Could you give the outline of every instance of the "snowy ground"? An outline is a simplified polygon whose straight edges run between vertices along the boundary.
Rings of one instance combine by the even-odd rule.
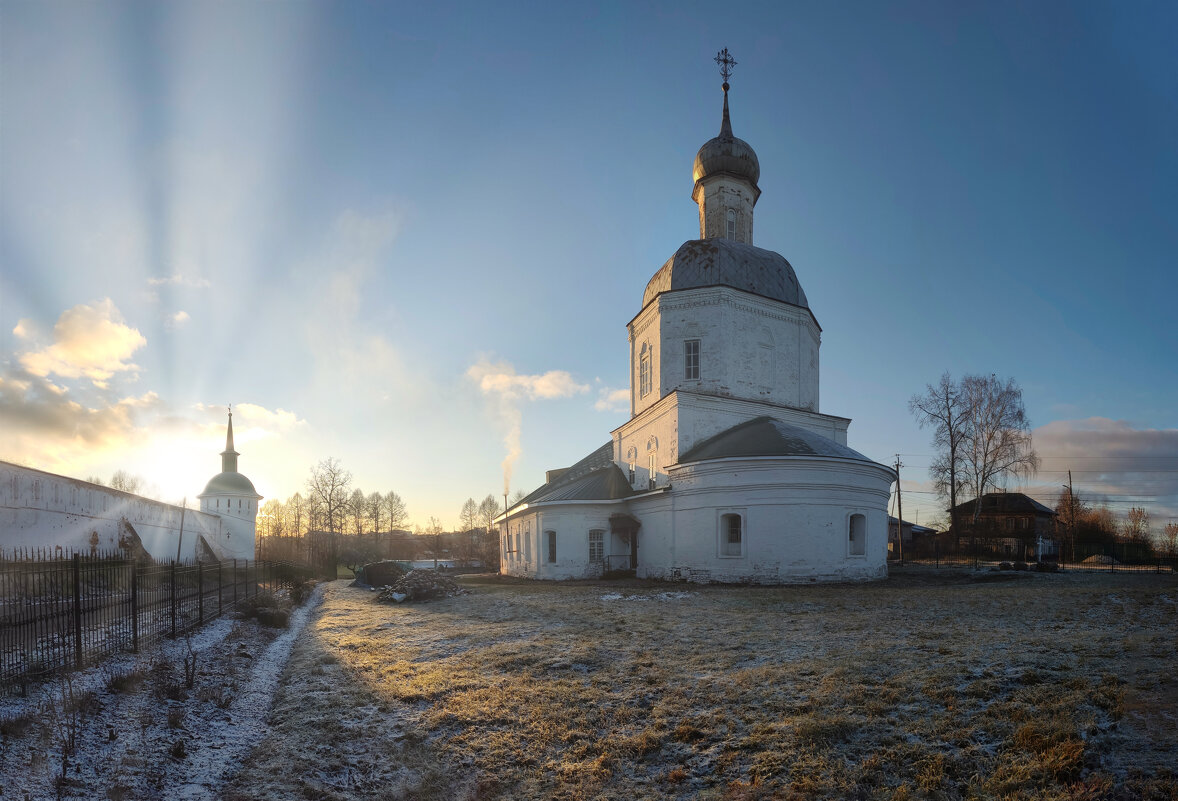
[[[881,583],[773,588],[666,585],[637,582],[534,583],[490,578],[466,578],[469,595],[418,605],[377,605],[372,593],[337,582],[323,587],[283,633],[242,622],[218,621],[193,638],[200,657],[196,687],[181,701],[156,699],[157,669],[137,691],[109,692],[111,667],[74,678],[74,698],[93,692],[79,716],[77,760],[69,765],[64,795],[85,798],[360,799],[802,798],[921,799],[1171,799],[1178,796],[1173,743],[1178,742],[1178,581],[1168,575],[1001,573],[907,568]],[[0,706],[0,798],[54,798],[68,716],[58,684],[51,697]],[[144,659],[182,673],[183,643],[169,643],[166,658]],[[23,709],[49,715],[20,731],[13,718]]]
[[[292,614],[289,629],[269,629],[252,622],[220,618],[193,634],[189,640],[168,641],[152,652],[117,658],[39,688],[27,698],[0,699],[0,798],[212,799],[220,796],[221,787],[267,730],[267,718],[278,680],[295,640],[323,593],[320,588],[305,605]],[[192,687],[188,689],[183,661],[196,655]],[[114,688],[121,676],[129,686]],[[63,746],[73,739],[72,755]],[[67,751],[63,770],[62,750]]]

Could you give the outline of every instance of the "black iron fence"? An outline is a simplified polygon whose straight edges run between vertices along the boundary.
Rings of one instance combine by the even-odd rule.
[[[43,553],[26,553],[15,558],[0,557],[0,690],[24,686],[59,671],[81,667],[113,653],[134,652],[154,640],[186,634],[260,591],[287,587],[310,576],[310,569],[296,564],[270,561],[172,562],[137,561],[121,555],[51,555]]]
[[[1144,543],[1108,541],[1048,542],[1027,542],[1006,538],[974,538],[942,534],[934,537],[917,538],[905,543],[902,552],[893,540],[889,545],[888,562],[940,566],[995,567],[1013,569],[1118,572],[1122,571],[1170,573],[1178,571],[1178,555],[1161,552]],[[1034,558],[1037,547],[1043,554],[1042,559]]]

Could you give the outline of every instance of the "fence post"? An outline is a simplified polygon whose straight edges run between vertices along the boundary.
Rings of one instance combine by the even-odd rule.
[[[84,662],[82,648],[81,594],[80,577],[80,554],[74,552],[73,557],[74,608],[76,667],[81,668]]]
[[[233,595],[234,605],[236,606],[238,598],[237,592],[238,590],[238,582],[237,559],[233,558]]]
[[[138,564],[132,561],[131,588],[132,640],[133,652],[138,653],[138,607],[137,588]]]
[[[176,593],[177,589],[176,582],[176,562],[172,559],[171,566],[171,602],[170,606],[171,632],[171,637],[174,639],[177,633],[176,628]]]
[[[223,560],[219,559],[217,565],[218,604],[217,607],[218,618],[222,613],[222,605],[223,585],[222,574]]]
[[[203,581],[203,562],[198,560],[197,564],[198,568],[198,625],[202,625],[204,621],[203,610],[204,604]]]

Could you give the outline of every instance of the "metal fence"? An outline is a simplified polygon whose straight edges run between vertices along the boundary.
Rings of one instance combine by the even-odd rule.
[[[310,576],[310,569],[296,564],[266,561],[183,562],[141,562],[118,555],[53,555],[35,552],[8,559],[0,556],[0,690],[25,687],[56,672],[84,666],[112,653],[135,652],[154,640],[186,634],[260,591],[287,587]]]
[[[1023,549],[1004,540],[957,538],[941,535],[905,543],[902,553],[890,542],[888,558],[890,563],[941,566],[996,567],[1011,569],[1038,569],[1095,572],[1136,572],[1169,573],[1178,572],[1178,557],[1157,551],[1142,543],[1128,542],[1088,542],[1062,543],[1045,554],[1041,566],[1033,557],[1034,549]]]

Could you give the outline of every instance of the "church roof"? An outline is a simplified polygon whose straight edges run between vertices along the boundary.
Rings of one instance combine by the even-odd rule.
[[[789,262],[780,254],[751,245],[719,237],[686,241],[648,282],[643,299],[644,308],[662,292],[716,286],[727,286],[808,309],[808,301]]]
[[[635,494],[625,476],[613,461],[613,441],[606,443],[561,473],[553,480],[539,487],[523,499],[520,503],[533,504],[552,501],[590,500],[615,500]]]
[[[822,435],[766,416],[762,416],[736,425],[699,443],[680,456],[679,463],[738,457],[806,456],[813,457],[828,457],[859,460],[875,464],[872,460],[852,449]]]
[[[227,471],[218,474],[210,479],[202,493],[198,496],[230,494],[237,495],[252,495],[260,497],[251,481],[244,475],[235,471]]]

